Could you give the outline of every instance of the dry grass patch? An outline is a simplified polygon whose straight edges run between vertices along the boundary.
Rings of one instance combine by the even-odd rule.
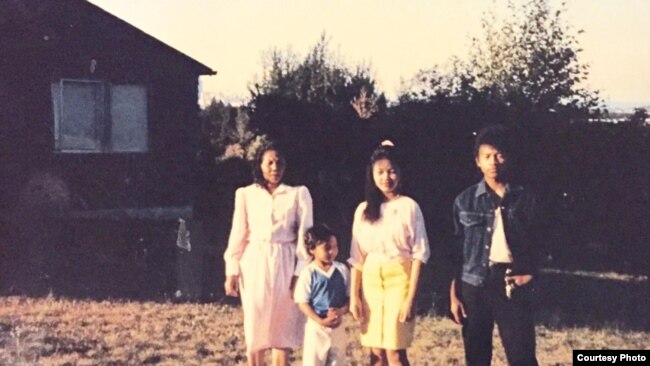
[[[149,302],[83,301],[46,298],[7,297],[0,299],[0,364],[16,365],[233,365],[245,363],[241,310],[237,307],[212,304],[165,304]],[[648,347],[649,332],[637,332],[609,329],[572,328],[556,330],[540,326],[537,330],[539,361],[545,365],[571,365],[571,349],[593,349],[597,348],[642,349]],[[414,365],[464,365],[460,329],[447,319],[425,316],[418,319],[416,340],[409,352]],[[350,337],[346,362],[351,365],[365,364],[366,354],[358,342],[358,328],[348,316],[345,325]],[[505,364],[505,358],[495,333],[495,365]],[[294,352],[292,364],[300,364],[300,352]]]

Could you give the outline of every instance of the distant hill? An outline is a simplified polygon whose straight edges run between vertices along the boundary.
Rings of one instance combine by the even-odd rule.
[[[612,114],[623,114],[628,115],[633,113],[635,108],[645,108],[646,110],[650,110],[650,101],[639,102],[619,101],[606,101],[606,104],[611,115]]]

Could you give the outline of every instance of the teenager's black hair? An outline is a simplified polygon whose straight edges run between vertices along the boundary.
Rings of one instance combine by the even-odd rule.
[[[497,149],[507,157],[510,158],[514,152],[513,131],[509,128],[500,124],[495,124],[484,128],[479,132],[475,140],[474,149],[474,156],[477,157],[481,145],[491,145]]]
[[[261,166],[264,155],[267,151],[276,151],[283,163],[286,165],[286,161],[285,156],[283,152],[276,144],[271,142],[266,144],[259,148],[256,153],[255,158],[252,164],[252,171],[254,183],[258,184],[263,187],[267,187],[267,182],[262,173]]]
[[[304,238],[304,244],[306,248],[308,253],[309,253],[313,250],[319,245],[323,243],[327,243],[332,236],[335,236],[334,232],[325,224],[317,224],[312,227],[306,231]]]
[[[386,198],[376,185],[373,176],[373,167],[376,162],[380,160],[386,159],[390,161],[393,168],[398,172],[399,180],[397,189],[398,193],[401,185],[401,166],[398,161],[396,152],[394,146],[386,145],[382,145],[373,151],[368,165],[366,171],[365,198],[367,205],[364,211],[364,219],[370,222],[376,222],[380,217],[380,208],[382,203],[385,202]]]

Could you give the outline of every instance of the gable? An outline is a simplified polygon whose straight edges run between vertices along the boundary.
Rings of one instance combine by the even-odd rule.
[[[146,63],[176,70],[181,70],[194,75],[212,75],[216,73],[206,66],[122,20],[85,0],[65,0],[61,1],[41,0],[22,1],[18,0],[5,0],[0,3],[0,49],[5,53],[12,53],[28,51],[47,51],[62,58],[79,53],[96,54],[109,53],[130,62]]]

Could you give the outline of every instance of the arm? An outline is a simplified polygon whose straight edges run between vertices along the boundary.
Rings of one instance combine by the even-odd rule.
[[[239,262],[248,243],[248,237],[249,231],[244,192],[242,187],[235,192],[235,206],[234,210],[231,230],[227,248],[224,254],[225,265],[226,269],[226,281],[224,285],[225,289],[226,295],[231,296],[239,296],[239,290],[238,282],[239,272]]]
[[[349,305],[347,304],[339,308],[332,308],[328,309],[327,319],[328,318],[332,317],[333,318],[332,322],[325,326],[331,327],[332,328],[336,328],[341,325],[343,317],[343,316],[349,312]]]
[[[460,281],[462,274],[464,235],[464,231],[463,226],[460,222],[460,210],[458,198],[454,201],[452,213],[453,211],[453,215],[452,219],[453,225],[453,237],[450,245],[446,247],[449,248],[446,250],[449,261],[451,265],[451,280]]]
[[[399,321],[403,322],[411,320],[413,317],[414,304],[418,288],[419,280],[422,264],[426,262],[430,256],[430,250],[423,215],[419,206],[415,202],[411,216],[411,236],[413,240],[411,244],[412,259],[410,275],[409,291],[400,311]]]
[[[304,235],[307,230],[313,226],[313,211],[312,198],[309,191],[306,187],[302,186],[298,188],[298,224],[296,256],[297,258],[296,266],[294,272],[294,278],[293,282],[295,283],[295,277],[299,275],[304,267],[310,262],[310,256],[305,247],[304,242]]]
[[[349,307],[354,319],[358,321],[363,321],[365,315],[363,310],[362,297],[362,289],[361,280],[363,264],[365,260],[366,253],[362,249],[358,240],[359,232],[359,227],[363,215],[364,205],[362,204],[357,207],[354,218],[352,230],[352,236],[349,262],[351,266],[350,291],[350,302]]]
[[[334,308],[338,316],[342,316],[348,313],[349,313],[349,303],[348,303],[343,306],[339,308]]]
[[[314,321],[319,325],[332,328],[338,326],[340,322],[338,315],[333,311],[328,311],[327,317],[323,318],[319,317],[308,303],[297,303],[300,309],[306,316]]]
[[[430,257],[430,247],[426,230],[424,218],[420,208],[417,204],[415,204],[411,218],[412,225],[411,234],[412,239],[411,248],[411,252],[413,260],[419,260],[422,264],[427,262]]]
[[[345,295],[347,300],[345,304],[338,308],[333,308],[333,309],[339,317],[342,317],[350,311],[350,298],[349,300],[350,294],[350,271],[346,265],[342,264],[339,268],[344,280],[345,287],[346,293]]]
[[[463,320],[462,319],[467,317],[463,304],[457,292],[457,285],[461,279],[462,259],[463,235],[463,229],[459,219],[459,209],[457,199],[453,206],[453,213],[454,235],[453,245],[450,251],[450,261],[452,264],[452,277],[450,285],[450,309],[454,322],[461,325]]]
[[[540,253],[546,252],[543,248],[549,240],[542,240],[541,233],[549,232],[542,227],[544,214],[544,210],[536,195],[529,193],[526,198],[526,206],[529,216],[529,222],[527,228],[529,244],[526,259],[523,263],[519,264],[515,275],[506,276],[507,278],[515,287],[524,286],[531,282],[536,276],[538,272],[540,257]]]
[[[456,286],[456,279],[452,279],[450,287],[450,308],[453,318],[454,322],[462,326],[463,319],[467,317],[464,307],[463,303],[457,295]]]
[[[349,307],[351,312],[354,319],[358,321],[363,321],[365,315],[363,309],[362,301],[361,282],[361,272],[358,268],[353,267],[351,271],[350,298],[350,303]]]
[[[410,321],[413,317],[413,305],[417,291],[421,269],[422,263],[419,259],[412,260],[409,286],[409,290],[406,298],[400,310],[399,321],[402,322]]]
[[[333,327],[338,326],[340,322],[338,315],[331,311],[329,311],[326,318],[321,318],[313,309],[309,303],[312,295],[312,277],[309,269],[305,269],[299,276],[297,280],[293,297],[299,308],[306,316],[322,326]]]

